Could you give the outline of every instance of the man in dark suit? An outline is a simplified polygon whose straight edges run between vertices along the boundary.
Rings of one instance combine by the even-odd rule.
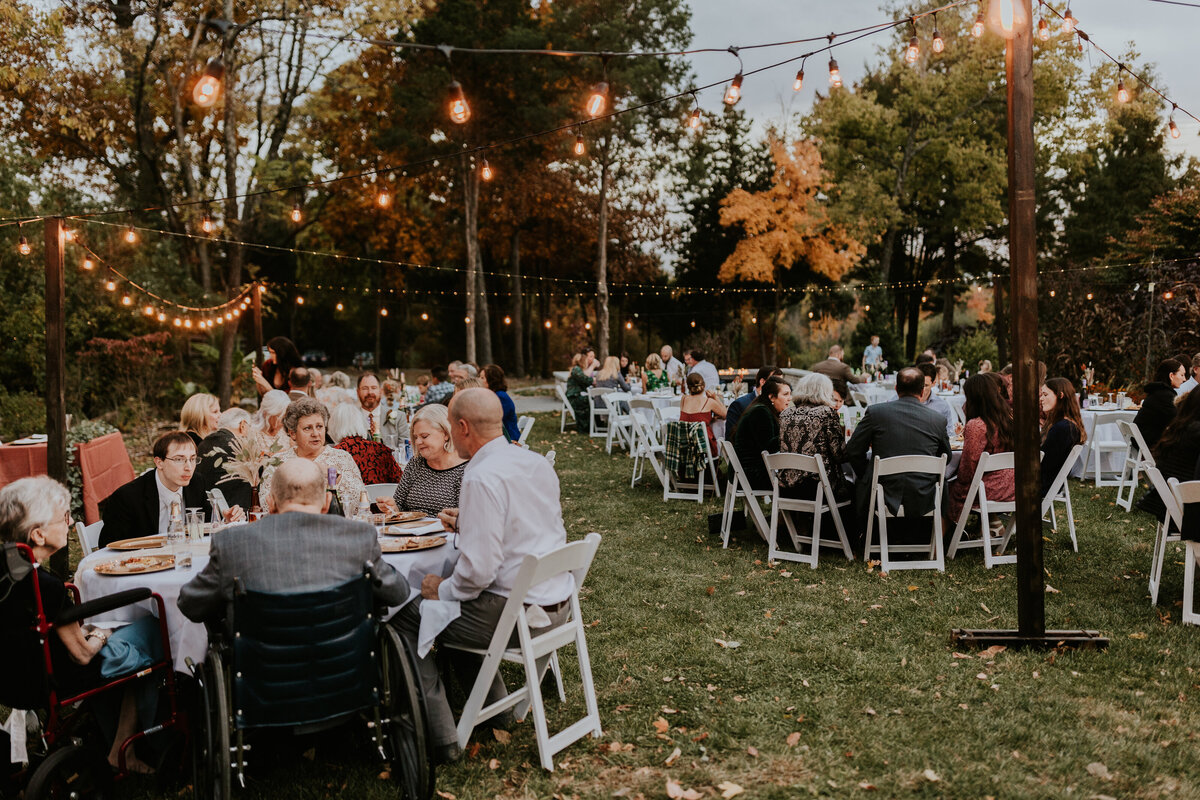
[[[383,560],[375,528],[367,523],[325,514],[329,503],[325,491],[326,477],[315,463],[301,457],[285,461],[275,470],[269,502],[271,514],[249,525],[224,529],[213,534],[208,565],[180,589],[178,609],[192,621],[215,623],[230,618],[235,576],[245,590],[278,593],[312,591],[333,587],[362,574],[366,563],[371,562],[377,582],[374,592],[377,599],[394,607],[410,597],[406,579]]]
[[[924,374],[916,367],[906,367],[897,374],[896,388],[899,398],[893,402],[870,405],[846,446],[844,460],[852,465],[857,476],[856,489],[861,520],[866,521],[871,481],[872,467],[867,460],[868,449],[877,458],[913,455],[938,456],[951,453],[945,418],[920,402],[926,386]],[[926,474],[885,476],[881,480],[888,508],[894,512],[903,504],[906,516],[920,516],[933,508],[936,476]]]
[[[156,535],[167,530],[172,502],[178,502],[181,514],[184,508],[183,488],[191,481],[197,462],[195,445],[187,433],[176,431],[164,435],[155,442],[152,451],[156,468],[120,487],[101,503],[101,514],[104,525],[97,543],[102,546],[121,539]]]
[[[766,381],[772,377],[783,377],[779,367],[767,366],[759,369],[756,375],[755,382],[749,391],[730,403],[727,412],[724,439],[734,441],[737,423],[741,416],[758,395]]]
[[[198,448],[199,461],[190,482],[184,489],[184,496],[187,506],[208,509],[207,493],[218,488],[230,506],[226,522],[242,518],[241,510],[251,508],[252,490],[250,484],[242,479],[225,480],[228,476],[222,465],[233,453],[236,446],[250,434],[252,423],[249,413],[243,409],[234,407],[222,412],[218,420],[218,428],[202,440]]]
[[[815,363],[810,367],[810,371],[821,373],[836,381],[840,380],[847,383],[864,383],[868,378],[864,375],[854,375],[850,366],[843,361],[844,351],[840,345],[835,344],[829,348],[828,356],[825,360]]]

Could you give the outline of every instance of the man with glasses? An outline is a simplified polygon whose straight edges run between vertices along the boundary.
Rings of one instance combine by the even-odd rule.
[[[100,504],[104,524],[99,539],[100,547],[122,539],[155,535],[166,531],[169,523],[172,503],[178,502],[181,513],[184,507],[182,488],[189,484],[196,469],[197,457],[195,445],[187,433],[176,431],[164,435],[155,442],[152,451],[156,467],[119,488]]]

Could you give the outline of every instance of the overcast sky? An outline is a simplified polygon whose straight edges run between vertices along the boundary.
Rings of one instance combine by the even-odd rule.
[[[1200,118],[1200,68],[1196,67],[1197,35],[1200,31],[1200,8],[1145,0],[1072,0],[1070,10],[1093,41],[1115,56],[1125,51],[1131,42],[1142,58],[1155,66],[1161,84],[1155,87]],[[875,0],[720,0],[688,0],[692,10],[693,47],[725,47],[796,39],[845,31],[884,21],[890,17]],[[797,94],[791,89],[796,67],[781,67],[745,79],[741,106],[752,116],[760,128],[768,122],[782,120],[788,113],[807,110],[812,104],[815,88],[827,92],[826,58],[810,59],[804,88]],[[847,86],[862,76],[866,63],[880,63],[877,49],[889,40],[890,34],[882,33],[836,49],[836,58]],[[692,56],[693,67],[699,85],[730,78],[737,70],[737,60],[727,52]],[[788,48],[772,48],[741,53],[747,71],[814,49],[808,44],[788,53]],[[1173,152],[1185,149],[1200,158],[1200,125],[1178,114],[1177,122],[1183,134],[1179,140],[1166,140]],[[709,111],[719,108],[722,89],[714,88],[700,96],[701,105]],[[1096,64],[1104,56],[1084,54]]]

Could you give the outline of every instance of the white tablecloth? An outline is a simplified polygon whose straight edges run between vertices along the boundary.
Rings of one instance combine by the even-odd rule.
[[[1096,421],[1098,415],[1119,414],[1121,419],[1132,422],[1137,412],[1136,410],[1119,410],[1114,406],[1103,406],[1081,410],[1081,415],[1087,437],[1084,447],[1089,448],[1093,441],[1102,442],[1124,442],[1115,421],[1097,426]],[[1124,452],[1111,452],[1101,451],[1099,455],[1100,467],[1103,473],[1120,473],[1124,465]],[[1095,477],[1096,458],[1090,458],[1086,475],[1083,471],[1083,457],[1072,470],[1071,477]]]
[[[188,673],[185,661],[189,657],[196,663],[203,661],[207,648],[207,634],[203,624],[191,622],[181,614],[177,606],[180,588],[209,562],[206,543],[193,545],[193,564],[191,569],[174,569],[155,573],[126,576],[109,576],[97,574],[94,569],[97,564],[135,554],[101,548],[83,559],[77,569],[74,581],[84,601],[98,598],[129,589],[145,587],[162,596],[168,617],[167,624],[175,670]],[[447,576],[452,572],[459,554],[456,544],[457,534],[451,534],[446,545],[413,552],[384,554],[384,559],[407,578],[410,588],[409,602],[419,594],[421,581],[427,573]],[[153,613],[153,603],[146,602],[120,608],[89,621],[100,626],[118,626]],[[166,550],[139,551],[145,554],[162,553]]]

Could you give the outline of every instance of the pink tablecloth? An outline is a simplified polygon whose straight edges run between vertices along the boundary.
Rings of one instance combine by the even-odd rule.
[[[118,488],[136,477],[121,433],[115,432],[97,438],[89,442],[77,445],[77,455],[83,479],[83,498],[85,522],[90,525],[100,520],[98,505]]]
[[[44,443],[27,445],[0,445],[0,487],[25,477],[47,474],[47,445]]]

